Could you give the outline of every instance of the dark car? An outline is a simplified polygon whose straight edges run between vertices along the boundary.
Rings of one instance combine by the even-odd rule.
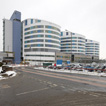
[[[56,69],[63,69],[63,66],[56,66]]]
[[[55,67],[51,65],[47,67],[50,69],[53,69]]]
[[[103,66],[99,68],[98,69],[97,71],[99,72],[103,72],[106,71],[106,66]]]
[[[71,69],[71,66],[65,66],[64,69],[69,70]]]

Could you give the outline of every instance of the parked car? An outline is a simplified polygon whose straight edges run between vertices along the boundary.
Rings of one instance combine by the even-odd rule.
[[[77,69],[75,70],[79,71],[83,71],[83,66],[77,66]]]
[[[71,66],[65,66],[64,69],[69,70],[71,69]]]
[[[56,69],[63,69],[63,66],[56,66]]]
[[[55,67],[51,65],[48,66],[49,69],[53,69]]]
[[[95,66],[94,69],[96,71],[98,71],[99,67],[100,68],[102,67],[98,65],[99,66]]]
[[[85,66],[84,69],[90,71],[88,72],[93,72],[94,71],[94,67],[93,67],[89,65],[87,66]]]
[[[102,66],[99,68],[98,69],[97,71],[99,72],[103,72],[106,71],[106,66]]]

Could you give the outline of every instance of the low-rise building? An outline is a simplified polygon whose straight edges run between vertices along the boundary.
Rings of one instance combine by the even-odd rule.
[[[4,61],[11,62],[13,63],[14,59],[14,53],[12,52],[0,52],[0,62]]]

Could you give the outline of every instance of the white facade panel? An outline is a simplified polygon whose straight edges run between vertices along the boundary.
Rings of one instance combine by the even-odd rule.
[[[13,51],[13,44],[12,46],[13,42],[13,38],[12,34],[13,36],[12,28],[12,24],[13,26],[12,21],[4,19],[5,20],[3,20],[5,25],[4,26],[4,36],[3,34],[4,38],[4,48],[5,46],[4,50],[7,51],[11,51],[9,52]],[[9,27],[8,28],[8,26],[9,26]]]

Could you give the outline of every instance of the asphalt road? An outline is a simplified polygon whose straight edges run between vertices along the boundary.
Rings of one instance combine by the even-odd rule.
[[[36,70],[32,68],[28,67],[22,67],[20,68],[15,68],[17,75],[16,77],[3,80],[0,81],[0,106],[106,106],[106,79],[105,77],[101,77],[82,75],[73,74],[61,73],[53,72],[40,70]]]

